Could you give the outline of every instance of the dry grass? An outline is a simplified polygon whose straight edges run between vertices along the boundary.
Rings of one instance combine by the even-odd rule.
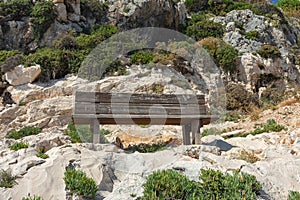
[[[260,161],[260,157],[259,159],[253,152],[251,153],[243,149],[240,153],[241,154],[236,157],[238,159],[244,160],[249,163],[256,163],[254,162]]]
[[[280,103],[275,107],[278,108],[282,108],[280,107],[290,106],[296,103],[300,102],[300,99],[298,98],[292,98],[285,100]]]

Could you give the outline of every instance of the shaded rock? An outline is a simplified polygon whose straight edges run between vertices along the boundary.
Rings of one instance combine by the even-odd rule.
[[[21,85],[27,83],[31,83],[40,75],[41,71],[41,69],[40,65],[33,66],[26,68],[23,67],[25,66],[20,65],[16,67],[14,67],[16,68],[6,73],[5,74],[4,76],[6,81],[10,84],[14,86]]]
[[[5,92],[2,98],[2,103],[4,106],[10,104],[15,104],[14,99],[13,101],[11,93],[7,92]]]
[[[217,140],[213,140],[215,141],[206,144],[206,145],[215,146],[219,148],[220,148],[221,151],[227,151],[231,149],[232,149],[233,146],[223,140],[219,140],[219,139]]]

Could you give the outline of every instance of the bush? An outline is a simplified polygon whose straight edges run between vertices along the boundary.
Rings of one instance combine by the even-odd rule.
[[[209,54],[213,57],[216,64],[220,67],[227,73],[232,73],[236,70],[238,57],[238,52],[235,48],[230,45],[226,44],[225,42],[218,38],[209,37],[204,39],[203,39],[199,42],[203,47],[203,48],[207,50]]]
[[[17,142],[9,146],[10,149],[16,151],[17,151],[23,148],[28,148],[29,146],[29,144],[27,143],[25,143],[21,141],[22,142]]]
[[[207,5],[207,1],[199,0],[185,0],[185,3],[184,1],[186,9],[190,12],[198,12],[204,9]]]
[[[236,171],[233,172],[233,175],[227,174],[229,173],[223,174],[222,172],[213,170],[211,169],[207,170],[201,169],[200,182],[195,182],[190,180],[185,176],[173,170],[167,170],[157,171],[147,177],[147,182],[143,185],[144,189],[143,195],[144,195],[141,199],[145,200],[160,199],[222,199],[232,199],[236,200],[245,199],[256,199],[256,196],[261,189],[261,184],[256,180],[255,176],[244,173],[240,173]]]
[[[0,50],[0,65],[1,65],[9,58],[18,54],[20,54],[22,53],[17,50],[12,50],[8,51],[4,50]]]
[[[290,16],[295,17],[299,17],[300,3],[298,0],[279,0],[276,5],[277,6],[283,9],[284,12]]]
[[[111,76],[115,75],[119,76],[123,75],[127,75],[130,73],[126,70],[126,66],[122,64],[120,60],[117,60],[111,63],[110,64],[108,68],[107,67],[104,73],[104,77],[106,75]]]
[[[289,193],[288,200],[299,200],[300,198],[300,193],[296,191],[289,191]]]
[[[41,81],[47,81],[51,79],[61,78],[70,73],[76,73],[80,67],[85,57],[89,52],[83,51],[85,50],[75,51],[66,50],[47,48],[43,48],[34,53],[29,55],[24,58],[25,62],[24,65],[27,67],[32,65],[37,64],[41,65],[42,71],[40,78]]]
[[[108,8],[104,3],[100,2],[97,0],[81,0],[80,3],[81,10],[81,14],[87,18],[94,18],[96,19],[96,23],[100,23],[101,22],[104,15],[104,14]]]
[[[69,136],[73,144],[74,143],[82,143],[82,141],[78,132],[77,131],[75,126],[74,123],[70,122],[67,127],[67,131],[66,129],[65,134]]]
[[[76,49],[77,45],[76,40],[73,35],[69,34],[65,34],[67,35],[64,35],[58,39],[53,42],[53,46],[56,48],[64,50],[71,49],[69,50]]]
[[[223,35],[223,28],[221,24],[220,23],[216,23],[212,21],[206,19],[204,20],[203,20],[195,22],[190,22],[190,24],[187,28],[186,30],[186,34],[191,37],[198,41],[204,38],[209,37],[222,37]],[[194,15],[194,19],[191,20],[195,20],[195,16]],[[199,19],[201,18],[200,16]],[[197,19],[197,16],[196,17]]]
[[[258,96],[246,90],[243,85],[239,84],[228,84],[225,89],[226,89],[226,108],[229,110],[238,110],[248,112],[249,110],[250,112],[253,107],[258,105]]]
[[[44,200],[39,196],[35,196],[35,194],[32,198],[30,195],[26,197],[21,198],[23,199],[21,200]]]
[[[256,51],[259,55],[266,59],[271,58],[273,59],[281,56],[281,54],[278,48],[275,46],[264,44],[266,45],[263,45],[261,49]]]
[[[31,15],[31,22],[33,23],[34,31],[34,35],[36,40],[40,40],[41,39],[43,35],[54,21],[57,15],[55,11],[56,11],[56,9],[55,4],[51,1],[43,0],[39,0],[41,1],[37,1],[32,10]]]
[[[22,17],[29,16],[32,10],[33,4],[34,3],[30,0],[12,0],[10,1],[1,1],[0,4],[0,16],[6,17],[10,16],[11,18],[11,20],[20,20]]]
[[[11,188],[16,184],[16,177],[12,175],[11,170],[5,170],[1,169],[0,174],[0,187]]]
[[[148,64],[154,60],[155,56],[153,52],[149,50],[144,50],[146,51],[138,51],[134,53],[130,56],[131,62],[134,64]]]
[[[256,40],[260,37],[260,33],[258,31],[255,30],[247,32],[245,36],[247,40],[248,39],[251,40]]]
[[[87,49],[91,50],[94,48],[103,41],[107,39],[113,35],[119,32],[119,30],[116,26],[110,25],[104,25],[102,26],[94,31],[93,31],[91,35],[81,34],[80,36],[76,37],[76,41],[79,49]]]
[[[69,191],[73,194],[83,195],[85,197],[92,197],[94,200],[96,196],[96,194],[97,190],[98,192],[98,187],[94,180],[92,178],[88,178],[86,174],[83,171],[72,169],[67,168],[64,174],[64,180],[66,185],[66,189],[71,190]]]
[[[41,131],[41,129],[37,127],[27,126],[25,127],[24,127],[18,131],[14,130],[9,133],[6,137],[11,139],[15,139],[16,140],[22,138],[26,136],[32,135],[36,135],[40,133]]]

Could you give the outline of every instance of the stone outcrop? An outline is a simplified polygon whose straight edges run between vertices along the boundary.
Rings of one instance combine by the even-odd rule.
[[[41,72],[41,66],[39,65],[28,67],[26,68],[22,65],[20,65],[14,68],[14,69],[7,72],[4,75],[5,80],[11,85],[14,86],[23,85],[21,84],[31,83],[35,80],[37,79]]]

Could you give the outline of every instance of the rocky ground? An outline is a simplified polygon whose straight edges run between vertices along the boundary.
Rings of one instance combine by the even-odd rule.
[[[208,129],[212,127],[222,130],[226,129],[227,133],[221,134],[231,134],[252,131],[255,123],[264,123],[269,119],[275,119],[280,124],[284,125],[287,129],[280,132],[263,133],[255,136],[239,137],[225,139],[219,135],[210,135],[202,138],[203,145],[197,146],[182,146],[181,128],[172,126],[167,127],[155,126],[148,127],[132,126],[106,126],[102,127],[111,131],[106,137],[109,144],[72,144],[69,137],[63,134],[67,124],[71,120],[73,92],[75,88],[88,87],[101,87],[104,91],[113,88],[118,91],[121,87],[126,92],[123,80],[129,77],[110,77],[90,86],[83,81],[72,76],[46,84],[30,84],[9,88],[16,104],[3,106],[0,113],[1,126],[0,157],[0,165],[3,170],[11,169],[13,174],[18,176],[17,183],[12,189],[1,188],[0,199],[19,199],[28,194],[39,195],[46,199],[66,199],[66,193],[63,178],[64,168],[71,163],[84,171],[99,184],[98,199],[134,199],[131,195],[141,196],[143,190],[142,185],[150,173],[156,170],[170,168],[182,171],[192,179],[197,180],[200,168],[211,168],[223,171],[239,170],[255,175],[264,187],[259,199],[287,199],[288,190],[300,190],[300,103],[296,101],[285,102],[272,110],[265,110],[254,114],[256,119],[252,116],[242,118],[238,123],[228,122],[217,124],[212,124],[202,129]],[[11,150],[7,147],[15,140],[3,138],[10,130],[20,128],[29,125],[34,125],[44,129],[40,134],[19,139],[29,143],[29,148],[16,151]],[[163,141],[173,141],[167,149],[153,153],[129,153],[112,144],[118,136],[125,146],[142,143],[155,143]],[[149,79],[144,85],[149,85],[159,81],[169,81],[162,77],[156,77],[153,71],[153,79]],[[37,158],[36,153],[39,148],[45,149],[49,158],[45,159]],[[138,82],[130,86],[132,92],[141,87]],[[175,84],[169,88],[176,88]],[[132,77],[137,74],[132,73]]]

